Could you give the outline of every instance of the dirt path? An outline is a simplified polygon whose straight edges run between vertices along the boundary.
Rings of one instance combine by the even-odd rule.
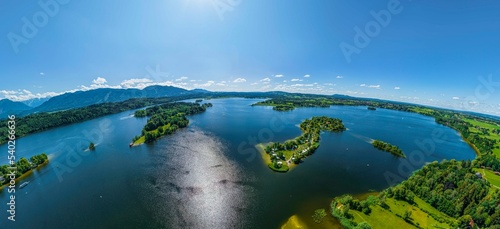
[[[484,169],[483,170],[483,175],[484,179],[488,180]],[[500,189],[500,187],[497,186],[490,183],[490,185],[491,185],[496,188],[499,189]]]

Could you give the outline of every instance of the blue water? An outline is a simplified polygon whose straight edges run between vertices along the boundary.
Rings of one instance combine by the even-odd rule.
[[[329,108],[302,108],[289,112],[276,112],[269,107],[249,106],[260,100],[236,98],[209,100],[214,106],[202,114],[190,116],[190,126],[152,144],[129,148],[128,144],[133,137],[139,134],[146,120],[133,118],[130,111],[31,135],[18,140],[16,156],[28,157],[44,152],[49,155],[50,163],[18,183],[31,180],[29,185],[16,192],[16,222],[7,221],[7,202],[9,195],[5,188],[0,193],[0,228],[277,228],[292,215],[304,211],[304,205],[317,207],[335,196],[347,193],[354,194],[383,189],[405,178],[428,162],[449,159],[465,160],[475,158],[475,153],[453,129],[436,124],[432,118],[416,114],[382,109],[371,111],[363,107],[337,106]],[[302,164],[287,174],[274,173],[266,167],[254,146],[261,142],[282,141],[301,135],[298,125],[304,120],[319,115],[341,118],[348,130],[342,133],[322,133],[319,149]],[[388,153],[375,150],[370,143],[373,138],[399,146],[409,158],[397,158]],[[7,164],[7,146],[0,147],[0,164]],[[98,146],[94,152],[84,151],[91,140]]]

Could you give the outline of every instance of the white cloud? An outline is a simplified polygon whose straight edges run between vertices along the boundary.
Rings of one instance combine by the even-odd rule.
[[[459,100],[461,98],[454,96],[456,97],[452,97],[453,100]]]
[[[393,89],[396,90],[400,90],[401,88],[397,86]]]
[[[238,78],[233,81],[235,83],[241,83],[246,82],[246,79],[242,78]]]
[[[341,79],[345,77],[343,76],[337,75],[339,76],[336,76],[337,79]]]
[[[309,78],[310,76],[311,75],[308,74],[304,75],[304,78]]]
[[[365,87],[377,89],[380,89],[382,87],[379,85],[374,85],[360,84],[361,87]]]
[[[123,81],[120,85],[123,88],[139,88],[141,89],[146,87],[152,85],[153,81],[149,79],[145,78],[141,78],[143,79],[131,79]]]
[[[264,91],[270,88],[272,86],[270,85],[267,85],[263,86],[259,89],[262,91]]]
[[[283,80],[284,83],[289,82],[287,80]]]
[[[269,78],[265,78],[259,81],[263,82],[269,82],[272,80]]]
[[[280,78],[285,76],[281,74],[280,74],[276,75],[273,77]]]
[[[311,87],[315,85],[313,84],[294,84],[290,86],[294,87]]]
[[[301,79],[292,79],[291,82],[295,82],[302,81]]]
[[[35,94],[28,90],[24,89],[22,90],[15,91],[11,91],[1,90],[0,92],[5,98],[14,101],[23,101],[36,98],[40,98],[53,97],[64,93],[49,92],[41,93],[37,93]]]
[[[98,85],[102,85],[107,83],[107,80],[105,78],[99,77],[98,78],[93,80],[92,83]]]
[[[175,80],[177,82],[181,81],[186,80],[189,78],[185,76],[183,76]]]
[[[215,81],[210,80],[203,84],[194,84],[195,87],[208,87],[212,86],[215,82]]]
[[[42,76],[44,76],[46,74],[43,72],[38,73]]]
[[[97,79],[92,80],[92,84],[88,86],[82,85],[75,89],[69,90],[62,92],[56,92],[34,93],[26,89],[12,90],[0,90],[0,95],[8,99],[15,101],[23,101],[35,98],[44,98],[57,96],[66,93],[72,93],[78,91],[85,91],[97,89],[102,88],[125,89],[130,88],[142,89],[146,87],[154,85],[165,86],[172,86],[186,89],[190,89],[187,83],[183,82],[179,82],[175,83],[171,81],[155,82],[150,79],[145,78],[139,79],[130,79],[122,81],[119,85],[108,85],[106,79],[102,77],[95,78]],[[194,84],[194,86],[211,86],[215,81],[208,81],[204,84]],[[40,86],[34,88],[42,88]]]
[[[227,83],[226,81],[221,81],[215,84],[218,86],[227,86],[226,82]]]
[[[322,85],[331,86],[336,86],[336,84],[329,83],[325,83]]]

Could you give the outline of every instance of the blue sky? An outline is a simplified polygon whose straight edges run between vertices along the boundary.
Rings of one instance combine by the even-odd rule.
[[[423,1],[415,0],[340,1],[334,0],[313,1],[299,0],[208,0],[96,1],[46,0],[25,2],[0,0],[0,79],[0,97],[15,100],[56,95],[60,93],[104,87],[123,88],[140,88],[154,84],[180,86],[188,89],[201,88],[216,91],[282,91],[327,94],[345,94],[360,97],[381,98],[500,115],[500,16],[500,2],[492,0]]]

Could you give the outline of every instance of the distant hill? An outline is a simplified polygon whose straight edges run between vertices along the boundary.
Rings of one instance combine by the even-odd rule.
[[[20,101],[23,103],[27,105],[32,108],[38,107],[39,106],[50,99],[52,97],[48,97],[46,98],[36,98],[23,101]]]
[[[20,112],[32,109],[32,108],[21,102],[16,102],[6,99],[2,99],[4,100],[0,100],[0,119],[4,119],[5,118],[9,115],[16,114],[20,113]]]
[[[22,114],[25,114],[39,112],[46,112],[70,109],[83,107],[95,104],[110,102],[119,102],[134,98],[153,98],[174,96],[198,93],[198,92],[170,86],[156,86],[147,87],[141,90],[137,89],[115,89],[105,88],[86,91],[79,91],[72,93],[67,93],[51,98],[39,106],[29,111]]]
[[[340,94],[334,94],[330,97],[338,99],[353,99],[356,98],[351,96]]]

